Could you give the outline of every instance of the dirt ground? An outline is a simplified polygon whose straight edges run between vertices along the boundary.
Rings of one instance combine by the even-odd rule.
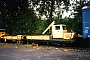
[[[1,44],[0,42],[0,60],[90,60],[90,48],[78,48],[66,47],[52,46],[39,45],[39,46],[24,45],[21,45],[17,46],[13,44]]]

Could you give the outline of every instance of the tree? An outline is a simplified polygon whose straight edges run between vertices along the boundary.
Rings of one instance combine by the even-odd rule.
[[[83,1],[79,0],[81,1],[76,1],[77,3],[76,8],[74,8],[74,11],[77,12],[73,14],[75,15],[73,22],[74,22],[73,26],[73,30],[78,33],[82,34],[82,8],[84,5],[83,6]]]
[[[32,9],[28,9],[27,0],[21,0],[23,1],[19,0],[11,1],[13,0],[11,0],[4,1],[4,2],[3,6],[4,4],[3,13],[3,20],[5,20],[4,23],[5,21],[6,32],[11,35],[24,34],[33,34],[35,32],[36,26],[36,21],[38,21],[38,19],[35,14],[33,10]]]
[[[1,0],[0,1],[0,28],[3,29],[1,28],[5,29],[5,22],[3,14],[4,14],[3,11],[4,11],[3,6],[4,8],[4,2]]]
[[[40,17],[44,15],[46,16],[46,17],[49,21],[50,24],[52,21],[53,16],[54,18],[53,12],[54,14],[55,10],[57,7],[61,9],[60,6],[62,5],[62,1],[63,2],[65,6],[64,9],[68,10],[69,2],[69,0],[31,0],[29,1],[30,5],[31,9],[32,8],[36,7],[37,9],[35,10],[39,11],[38,17],[39,15]],[[57,5],[57,6],[56,7],[56,5]],[[38,8],[38,6],[39,6],[39,7]],[[59,10],[59,12],[60,12],[60,11]]]
[[[27,35],[35,34],[35,31],[36,31],[36,26],[37,26],[38,19],[34,13],[34,11],[31,9],[25,11],[25,13],[23,13],[23,15],[21,15],[21,17],[18,18],[18,21],[14,23],[17,23],[14,25],[14,28],[13,28],[13,33],[17,35],[17,34],[26,34]],[[17,27],[16,27],[17,26]],[[15,28],[16,28],[16,29]],[[15,29],[15,30],[14,30]]]

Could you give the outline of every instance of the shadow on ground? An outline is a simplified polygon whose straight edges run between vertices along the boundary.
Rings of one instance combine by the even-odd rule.
[[[77,38],[72,44],[72,46],[77,47],[81,47],[90,48],[90,38],[85,39],[81,38]]]
[[[42,41],[37,41],[31,40],[33,41],[29,40],[31,41],[27,40],[23,40],[19,42],[20,41],[14,40],[7,40],[6,42],[2,39],[0,39],[0,42],[3,43],[10,43],[14,44],[18,43],[25,44],[30,44],[35,43],[41,45],[50,45],[54,46],[67,47],[77,47],[90,48],[90,38],[86,39],[81,38],[77,38],[74,42],[70,43],[64,43],[66,44],[62,43],[56,42]]]

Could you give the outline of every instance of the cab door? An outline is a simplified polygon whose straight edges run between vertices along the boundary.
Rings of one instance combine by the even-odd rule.
[[[63,38],[63,30],[62,25],[53,25],[52,29],[53,37],[54,38]]]

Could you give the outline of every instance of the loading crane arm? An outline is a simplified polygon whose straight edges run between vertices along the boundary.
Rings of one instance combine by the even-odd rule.
[[[44,30],[45,31],[41,33],[44,34],[51,28],[49,27],[52,27],[55,23],[55,21],[54,21]]]

